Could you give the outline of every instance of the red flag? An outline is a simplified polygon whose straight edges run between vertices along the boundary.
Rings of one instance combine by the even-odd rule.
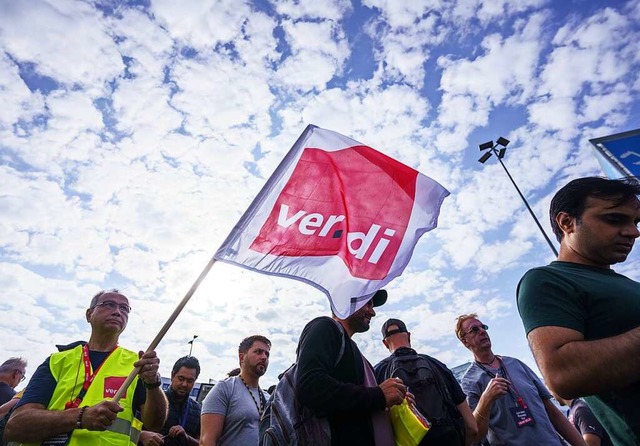
[[[239,265],[259,272],[293,278],[314,285],[328,296],[334,314],[345,319],[370,299],[373,294],[403,272],[421,235],[436,227],[441,203],[450,193],[436,182],[413,169],[367,146],[337,133],[309,125],[213,257],[218,260]]]

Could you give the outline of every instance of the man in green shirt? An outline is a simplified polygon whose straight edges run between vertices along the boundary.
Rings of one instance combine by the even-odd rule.
[[[637,226],[640,221],[640,182],[635,179],[612,180],[598,177],[588,177],[571,181],[557,192],[550,205],[551,225],[560,243],[559,259],[549,265],[528,271],[520,281],[517,291],[517,303],[532,351],[548,387],[567,400],[583,396],[616,445],[640,445],[640,412],[637,407],[640,400],[640,284],[611,270],[611,265],[625,261],[640,233]]]

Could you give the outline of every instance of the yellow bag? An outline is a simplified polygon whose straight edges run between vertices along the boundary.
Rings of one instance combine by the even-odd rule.
[[[391,422],[393,427],[395,442],[395,446],[418,446],[430,428],[430,422],[413,406],[408,404],[407,399],[404,399],[401,405],[391,406],[390,413]]]

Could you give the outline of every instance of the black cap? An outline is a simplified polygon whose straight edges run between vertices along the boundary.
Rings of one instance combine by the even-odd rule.
[[[404,322],[398,319],[391,318],[386,321],[383,325],[381,330],[383,338],[384,339],[391,335],[398,333],[407,333],[408,331]],[[397,329],[388,330],[388,327],[392,326],[397,325]]]
[[[388,294],[386,290],[382,289],[380,289],[372,296],[373,307],[378,307],[383,305],[387,300]]]

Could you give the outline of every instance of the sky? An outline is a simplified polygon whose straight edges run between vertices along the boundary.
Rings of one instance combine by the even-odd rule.
[[[300,0],[138,1],[0,0],[0,323],[0,360],[19,355],[28,359],[27,377],[55,349],[54,345],[88,338],[90,329],[83,315],[92,296],[101,289],[118,288],[129,297],[133,310],[119,344],[134,350],[145,350],[307,124],[333,130],[369,145],[433,178],[452,192],[442,206],[438,228],[422,237],[404,274],[387,285],[389,301],[378,309],[369,331],[353,337],[373,365],[388,355],[381,341],[380,327],[388,317],[402,318],[412,333],[413,347],[454,367],[472,358],[454,335],[455,317],[475,311],[490,328],[495,353],[517,357],[535,367],[515,304],[515,287],[526,270],[553,261],[553,254],[495,156],[481,165],[478,145],[502,136],[511,141],[503,161],[551,238],[547,207],[554,192],[573,178],[603,174],[589,139],[640,128],[640,2],[585,0],[413,0]],[[217,262],[157,348],[164,377],[178,357],[188,354],[194,334],[193,353],[202,363],[201,381],[218,380],[238,364],[237,346],[244,337],[260,333],[272,340],[271,363],[260,384],[267,388],[292,361],[300,332],[308,320],[331,313],[326,296],[313,287],[294,280],[271,277]],[[640,258],[636,252],[614,269],[637,280]]]

